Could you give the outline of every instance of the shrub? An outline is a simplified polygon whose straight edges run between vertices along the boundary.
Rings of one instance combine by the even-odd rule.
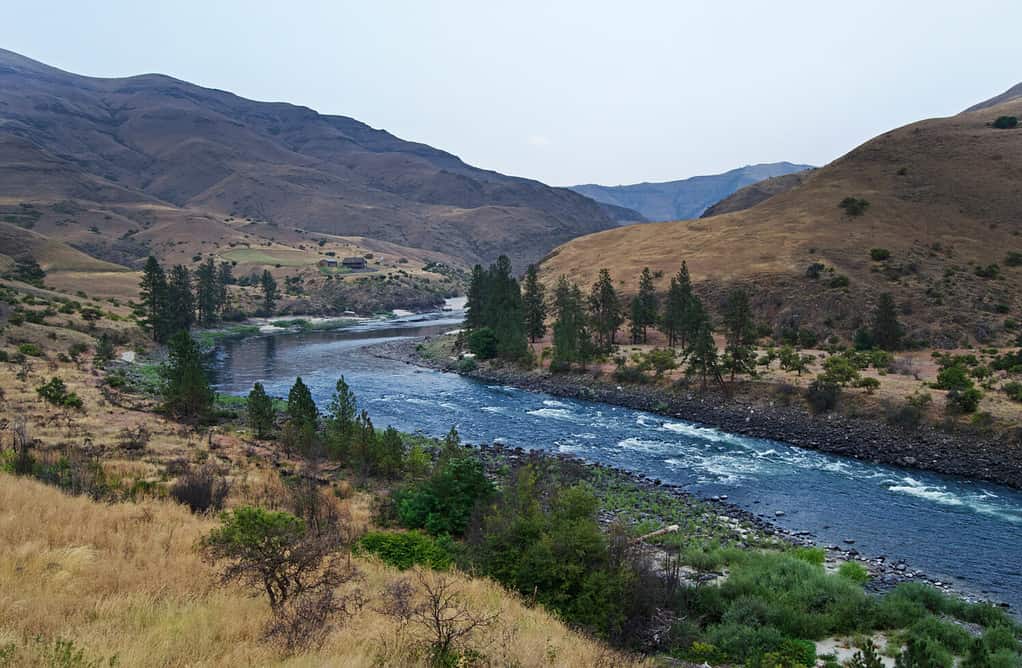
[[[863,215],[870,205],[870,204],[867,200],[860,198],[846,197],[838,204],[839,208],[843,209],[847,215],[854,217]]]
[[[18,345],[18,351],[23,355],[35,357],[39,357],[43,354],[40,348],[35,343],[23,343]]]
[[[466,357],[458,361],[457,368],[458,372],[463,373],[469,373],[476,370],[478,366],[475,359]]]
[[[977,410],[983,394],[977,389],[973,387],[962,389],[956,388],[948,391],[946,400],[948,409],[954,412],[965,413],[972,413]]]
[[[398,518],[402,525],[411,528],[424,529],[434,535],[446,534],[461,535],[467,526],[471,515],[477,504],[485,501],[493,495],[493,486],[486,477],[481,464],[474,459],[457,458],[449,461],[439,468],[431,479],[397,491],[394,496]]]
[[[793,554],[796,558],[811,564],[822,566],[825,560],[825,553],[822,548],[812,547],[801,547],[794,550]]]
[[[1000,272],[1000,267],[995,263],[984,266],[977,266],[974,270],[975,275],[982,278],[991,279],[999,278]]]
[[[405,571],[415,565],[422,565],[437,570],[447,569],[451,563],[451,557],[443,541],[435,539],[420,532],[412,531],[410,532],[372,532],[363,536],[355,546],[358,551],[376,555],[386,564]]]
[[[841,564],[838,570],[838,575],[858,584],[865,584],[869,579],[869,574],[865,567],[857,562],[852,561],[848,561]]]
[[[1022,402],[1022,382],[1012,381],[1004,385],[1002,389],[1012,400]]]
[[[806,392],[806,397],[811,409],[815,413],[823,413],[834,409],[837,405],[841,390],[840,386],[835,383],[827,381],[820,377],[810,383]]]
[[[809,265],[806,270],[805,275],[806,277],[814,280],[818,279],[825,268],[824,264],[818,262],[814,262]]]
[[[1012,251],[1007,253],[1006,257],[1004,262],[1006,266],[1015,267],[1022,266],[1022,252]]]
[[[1006,116],[999,116],[993,123],[993,127],[999,129],[1012,129],[1018,126],[1019,122],[1017,117],[1004,115]]]
[[[230,485],[223,473],[210,463],[199,468],[189,467],[178,479],[170,490],[170,496],[180,503],[186,505],[195,513],[218,512],[223,508],[230,489]]]
[[[885,248],[872,248],[870,251],[870,258],[874,261],[884,261],[890,259],[891,255],[890,251]]]
[[[851,283],[848,277],[844,275],[835,275],[828,283],[829,288],[841,288],[846,287]]]
[[[55,406],[74,409],[80,409],[84,406],[82,400],[73,392],[68,392],[66,386],[62,380],[57,377],[53,377],[50,381],[36,388],[38,395],[49,403]]]
[[[863,377],[854,382],[854,386],[865,390],[867,394],[873,394],[880,386],[880,382],[878,379],[871,377]]]

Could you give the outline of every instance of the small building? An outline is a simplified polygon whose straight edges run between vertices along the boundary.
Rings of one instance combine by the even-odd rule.
[[[345,257],[341,263],[344,268],[355,270],[363,270],[367,268],[367,263],[365,258],[360,256],[355,256],[351,257]]]
[[[318,261],[318,266],[328,268],[337,268],[338,262],[336,258],[331,258],[323,258]]]

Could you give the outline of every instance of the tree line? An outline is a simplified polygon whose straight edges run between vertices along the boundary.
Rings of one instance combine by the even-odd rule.
[[[220,322],[230,305],[228,286],[236,283],[230,262],[217,263],[210,256],[193,271],[180,264],[172,267],[168,273],[154,256],[150,256],[145,264],[140,285],[140,292],[142,316],[141,325],[155,342],[164,343],[170,340],[177,332],[190,330],[196,324],[210,328]],[[264,270],[260,282],[263,294],[262,310],[267,316],[273,312],[279,293],[276,282],[268,270]]]
[[[638,292],[628,300],[618,293],[608,268],[601,269],[588,292],[562,274],[549,297],[534,265],[528,266],[522,288],[514,277],[508,259],[502,255],[488,270],[476,265],[470,278],[465,325],[467,346],[478,358],[520,362],[530,362],[529,343],[546,336],[548,320],[552,320],[552,372],[569,371],[576,367],[585,368],[588,363],[614,352],[622,326],[628,321],[628,335],[632,344],[648,343],[650,329],[659,331],[666,340],[666,349],[658,349],[642,356],[641,364],[655,369],[659,375],[665,370],[685,365],[688,374],[699,378],[704,388],[710,381],[723,384],[725,376],[755,375],[757,362],[756,343],[760,332],[747,290],[738,287],[728,291],[716,324],[702,301],[695,293],[685,260],[663,294],[656,290],[654,272],[644,267],[638,279]],[[856,334],[857,347],[897,349],[903,335],[892,296],[881,294],[871,325]],[[724,350],[719,349],[714,336],[718,332],[724,336]],[[620,356],[615,359],[620,370],[628,361]]]

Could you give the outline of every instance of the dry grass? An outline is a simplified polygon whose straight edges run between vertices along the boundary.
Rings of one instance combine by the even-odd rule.
[[[39,482],[0,476],[0,582],[0,646],[11,642],[23,647],[18,661],[38,660],[43,646],[26,640],[36,637],[71,640],[91,658],[117,656],[120,665],[141,666],[282,665],[323,666],[423,665],[420,637],[412,626],[402,630],[394,620],[378,612],[386,585],[405,576],[370,560],[356,562],[365,579],[357,585],[369,596],[370,604],[346,625],[333,631],[320,651],[288,658],[261,638],[270,611],[264,601],[235,588],[217,589],[208,566],[202,563],[193,548],[196,539],[213,526],[213,520],[190,515],[184,507],[166,502],[98,504],[79,497],[69,497]],[[500,612],[500,623],[479,633],[473,644],[497,665],[506,665],[515,659],[523,666],[629,665],[634,663],[570,631],[540,609],[529,609],[494,583],[453,574],[469,608],[482,612]]]
[[[973,336],[979,323],[998,331],[1005,316],[994,314],[994,304],[1006,304],[1013,315],[1022,311],[1022,269],[1003,266],[1006,251],[1022,251],[1022,223],[1018,180],[1022,172],[1022,131],[1000,131],[985,125],[1001,114],[1022,115],[1022,99],[996,108],[913,124],[882,135],[810,175],[802,185],[747,210],[698,220],[634,225],[582,237],[557,248],[542,266],[543,279],[551,284],[562,273],[586,287],[594,281],[599,268],[608,267],[626,294],[634,291],[642,267],[664,272],[659,286],[662,290],[685,258],[694,279],[716,309],[722,284],[744,284],[761,297],[762,316],[776,324],[790,317],[819,328],[818,333],[849,333],[860,324],[878,292],[889,291],[906,310],[905,321],[920,334]],[[851,289],[828,289],[825,278],[816,282],[805,279],[806,267],[818,261],[851,280]],[[848,196],[867,199],[871,205],[863,216],[849,218],[837,205]],[[1000,264],[1004,280],[983,279],[973,274],[976,265]],[[872,262],[868,251],[875,246],[891,250],[890,261]]]

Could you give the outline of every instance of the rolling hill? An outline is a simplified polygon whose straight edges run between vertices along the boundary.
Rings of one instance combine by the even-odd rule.
[[[636,211],[648,221],[662,221],[698,218],[707,208],[745,186],[773,177],[798,172],[811,166],[780,162],[746,166],[715,175],[699,176],[671,182],[610,186],[591,184],[572,186],[571,189],[599,202]],[[614,216],[619,220],[630,222],[635,221],[625,216]]]
[[[334,235],[363,236],[411,247],[449,253],[470,262],[491,260],[505,252],[519,265],[536,260],[557,244],[579,235],[612,227],[615,223],[600,205],[569,190],[470,166],[451,154],[420,143],[406,141],[351,118],[319,114],[311,109],[284,103],[257,102],[157,74],[109,79],[78,76],[0,49],[0,206],[20,223],[18,206],[29,204],[48,214],[34,221],[37,230],[74,243],[88,242],[93,252],[126,261],[140,257],[140,248],[113,243],[129,233],[165,228],[160,236],[185,240],[200,227],[204,237],[235,237],[227,219],[242,219]],[[67,211],[49,215],[54,204]]]
[[[846,338],[866,321],[879,293],[892,292],[911,339],[941,347],[1015,339],[1022,306],[1022,200],[1022,129],[996,129],[991,122],[1001,115],[1022,116],[1022,98],[1009,96],[1007,100],[950,117],[920,121],[885,133],[812,173],[800,187],[776,195],[749,209],[698,220],[633,225],[578,238],[554,250],[541,267],[547,282],[564,273],[582,284],[591,283],[600,267],[608,267],[627,293],[635,290],[637,275],[644,265],[662,272],[661,289],[685,258],[699,290],[717,309],[727,288],[740,284],[749,288],[760,317],[775,327],[808,327],[822,337],[836,335]],[[846,197],[869,202],[862,215],[851,215],[839,206]]]
[[[794,188],[805,182],[812,175],[812,170],[808,169],[799,172],[768,178],[742,188],[708,208],[700,215],[701,219],[725,213],[730,213],[750,208],[776,195]]]

